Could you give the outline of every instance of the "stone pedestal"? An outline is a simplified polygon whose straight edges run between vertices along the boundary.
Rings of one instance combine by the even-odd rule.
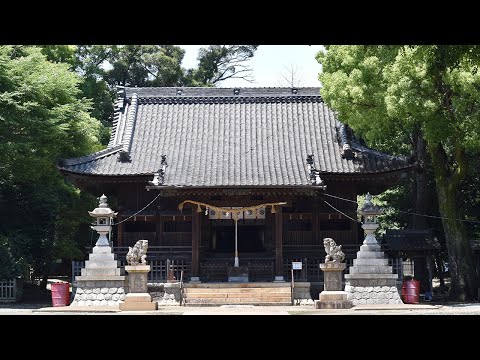
[[[181,289],[180,282],[174,282],[170,283],[165,283],[164,286],[164,294],[162,299],[158,302],[158,306],[180,306]]]
[[[81,268],[81,275],[76,277],[73,285],[76,289],[75,296],[71,306],[118,306],[121,301],[124,300],[125,292],[125,277],[119,267],[111,248],[108,244],[100,245],[97,243],[85,264],[85,268]]]
[[[229,267],[228,270],[228,282],[249,282],[249,272],[248,267],[244,266],[241,266],[237,267]]]
[[[345,275],[346,282],[345,291],[348,295],[348,299],[352,301],[353,305],[370,304],[402,304],[402,302],[396,286],[398,275],[393,273],[392,266],[388,266],[388,259],[385,258],[384,253],[376,242],[375,238],[369,237],[370,228],[365,229],[367,224],[363,226],[367,233],[367,237],[357,253],[357,258],[353,260],[353,266],[350,267],[349,274]]]
[[[346,267],[345,263],[334,262],[320,263],[320,267],[324,274],[324,289],[319,296],[319,300],[315,300],[315,309],[350,309],[353,305],[351,301],[347,299],[347,293],[342,290],[342,273]]]
[[[134,310],[157,310],[157,303],[152,301],[151,295],[148,293],[147,282],[148,272],[151,270],[150,265],[135,265],[133,266],[125,266],[125,270],[129,273],[128,279],[129,287],[129,293],[125,296],[124,301],[119,304],[119,308],[123,311]]]
[[[314,302],[311,296],[310,289],[310,282],[296,282],[294,283],[293,294],[293,301],[294,305],[310,305],[314,304]]]

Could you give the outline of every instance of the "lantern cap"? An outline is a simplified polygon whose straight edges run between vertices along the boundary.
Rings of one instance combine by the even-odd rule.
[[[384,209],[379,206],[373,204],[371,200],[372,200],[372,195],[369,193],[367,193],[365,198],[365,202],[361,209],[357,212],[362,216],[375,215],[379,215],[383,214],[384,210]]]
[[[103,193],[102,195],[99,199],[99,206],[92,211],[89,211],[89,215],[93,217],[116,217],[117,213],[116,213],[111,209],[108,207],[107,198]]]

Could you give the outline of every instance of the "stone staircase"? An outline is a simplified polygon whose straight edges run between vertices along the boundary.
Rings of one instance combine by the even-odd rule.
[[[197,284],[190,284],[186,283],[184,288],[183,301],[186,306],[209,306],[232,305],[248,305],[277,306],[291,305],[292,303],[290,283],[219,283]]]

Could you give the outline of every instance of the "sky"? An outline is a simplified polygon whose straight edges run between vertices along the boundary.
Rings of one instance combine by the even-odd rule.
[[[321,70],[321,65],[316,61],[315,57],[318,52],[325,48],[321,45],[260,45],[250,61],[250,65],[253,69],[253,75],[256,81],[252,83],[239,79],[228,79],[219,83],[216,87],[289,87],[291,82],[284,79],[284,76],[290,79],[293,70],[295,80],[294,85],[300,87],[319,87],[320,83],[318,79],[318,75]],[[189,68],[197,67],[197,57],[199,48],[209,46],[207,45],[178,45],[187,51],[186,52],[182,63],[182,67]]]

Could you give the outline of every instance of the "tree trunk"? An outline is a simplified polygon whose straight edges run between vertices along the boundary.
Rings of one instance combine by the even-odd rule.
[[[473,299],[477,296],[478,282],[473,254],[469,241],[465,231],[463,222],[454,219],[461,219],[461,214],[459,205],[456,201],[459,190],[459,184],[462,178],[465,168],[461,169],[461,165],[466,166],[466,164],[459,164],[455,172],[450,173],[448,166],[448,161],[443,147],[438,143],[430,152],[434,169],[439,208],[442,219],[448,253],[449,268],[451,280],[450,292],[449,294],[451,299],[462,301],[469,299]]]
[[[427,214],[431,207],[429,199],[428,176],[426,169],[426,165],[428,160],[427,157],[426,144],[421,130],[417,129],[413,134],[414,145],[416,152],[416,156],[418,165],[416,173],[415,183],[416,187],[415,192],[416,196],[415,199],[415,212],[419,214]],[[427,219],[426,217],[414,215],[412,221],[412,229],[424,229],[428,228]]]

